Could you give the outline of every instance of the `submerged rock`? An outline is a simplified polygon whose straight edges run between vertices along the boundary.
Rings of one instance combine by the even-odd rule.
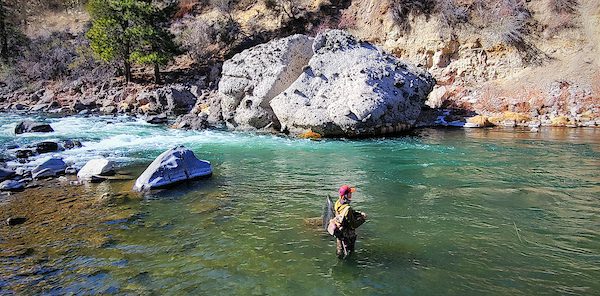
[[[38,179],[52,177],[64,173],[67,167],[66,163],[64,162],[62,158],[56,157],[52,157],[41,164],[35,167],[32,171],[32,176],[34,179]]]
[[[224,63],[222,74],[218,87],[221,98],[221,104],[223,117],[229,128],[242,129],[261,129],[276,121],[275,117],[269,104],[272,99],[290,86],[302,72],[312,55],[312,38],[304,35],[293,35],[286,38],[272,41],[243,51]]]
[[[166,151],[157,157],[140,176],[136,181],[132,190],[139,191],[148,190],[167,186],[174,183],[210,175],[212,174],[212,167],[210,162],[197,159],[192,151],[181,146]]]
[[[6,223],[9,226],[13,226],[25,223],[27,219],[24,217],[9,217],[11,218],[7,218]]]
[[[345,31],[331,30],[316,36],[313,46],[314,54],[305,70],[291,86],[272,100],[270,104],[284,131],[288,130],[294,133],[300,133],[311,130],[324,136],[355,136],[391,133],[406,130],[413,127],[435,82],[430,74],[402,62],[394,56],[385,53],[371,44],[359,41]]]
[[[50,125],[45,123],[41,123],[28,120],[27,120],[20,122],[15,128],[15,134],[19,134],[35,132],[52,132],[54,131]]]
[[[115,174],[114,162],[103,158],[99,159],[94,159],[87,162],[81,169],[77,174],[79,180],[91,181],[95,180],[99,176],[107,176]]]

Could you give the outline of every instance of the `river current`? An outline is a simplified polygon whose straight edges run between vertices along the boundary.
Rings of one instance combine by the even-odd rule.
[[[276,136],[218,131],[188,131],[174,130],[126,117],[73,117],[49,119],[55,133],[14,135],[14,124],[27,117],[2,113],[0,117],[0,146],[27,145],[44,140],[74,139],[82,141],[84,147],[57,153],[78,168],[94,157],[105,156],[135,177],[161,152],[176,145],[183,145],[214,165],[214,176],[144,195],[129,194],[133,180],[113,181],[71,188],[69,209],[61,207],[62,196],[52,193],[44,207],[58,207],[53,215],[69,215],[64,218],[38,222],[33,216],[23,225],[2,228],[0,240],[0,294],[16,294],[250,295],[600,295],[600,129],[542,128],[539,133],[509,129],[421,129],[410,135],[366,140],[302,140]],[[369,221],[358,229],[357,252],[348,261],[335,258],[335,241],[317,225],[326,196],[334,196],[342,183],[357,186],[352,206],[369,214]],[[38,189],[0,198],[3,219],[20,209],[10,205],[44,192]],[[108,195],[117,196],[109,202],[97,202]],[[42,161],[43,155],[28,165],[32,166]]]

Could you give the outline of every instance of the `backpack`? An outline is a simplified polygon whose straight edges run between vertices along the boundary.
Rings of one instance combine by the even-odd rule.
[[[334,218],[330,219],[327,229],[327,232],[331,235],[337,237],[335,238],[340,238],[342,235],[342,231],[344,227],[343,224],[344,224],[344,220],[350,208],[351,207],[345,207],[340,214],[336,215]]]

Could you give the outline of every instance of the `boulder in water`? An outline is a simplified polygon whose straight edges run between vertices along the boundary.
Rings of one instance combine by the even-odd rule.
[[[167,115],[163,113],[163,114],[149,116],[146,118],[146,122],[152,124],[164,124],[168,122],[168,120]]]
[[[0,191],[19,191],[24,189],[24,184],[21,182],[13,180],[6,180],[0,183]]]
[[[241,129],[261,129],[273,122],[277,122],[269,104],[272,99],[291,85],[302,72],[303,67],[307,64],[313,53],[312,48],[312,38],[304,35],[293,35],[288,37],[256,46],[237,54],[223,64],[222,76],[220,80],[218,90],[221,97],[221,105],[223,118],[230,128]]]
[[[49,124],[36,122],[30,120],[26,120],[21,122],[15,127],[15,134],[19,134],[35,132],[52,132],[54,131],[50,125]]]
[[[4,168],[0,168],[0,181],[8,179],[17,174],[16,173],[16,172],[10,169]]]
[[[368,43],[359,41],[348,33],[340,30],[332,30],[318,34],[313,45],[314,54],[305,70],[294,83],[270,102],[273,112],[281,124],[283,130],[299,134],[311,130],[325,137],[348,136],[365,136],[405,131],[413,127],[430,92],[435,84],[433,77],[425,71],[405,63],[393,56]]]
[[[136,181],[132,190],[139,191],[143,191],[167,186],[176,183],[201,177],[212,175],[212,167],[210,162],[197,159],[192,151],[181,146],[166,151],[157,157],[140,176]]]
[[[17,150],[15,153],[16,158],[19,159],[26,159],[34,155],[35,155],[35,151],[28,149],[20,149],[22,150]]]
[[[49,141],[43,141],[45,142],[40,142],[36,144],[35,145],[37,153],[41,154],[44,153],[54,152],[59,150],[59,146],[58,143]]]
[[[77,174],[79,180],[91,181],[97,179],[94,177],[103,176],[115,175],[114,162],[103,158],[98,159],[94,159],[87,162],[81,169]]]
[[[60,142],[60,143],[63,149],[71,149],[83,147],[80,141],[76,140],[64,140]]]
[[[35,179],[39,179],[44,178],[53,177],[59,174],[63,174],[67,166],[63,159],[58,157],[52,157],[41,164],[35,167],[32,171],[32,177]]]

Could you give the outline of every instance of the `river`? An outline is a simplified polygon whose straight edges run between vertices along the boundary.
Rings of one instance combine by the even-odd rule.
[[[179,131],[124,117],[73,117],[48,119],[56,133],[13,135],[15,123],[25,117],[18,115],[0,114],[0,146],[25,145],[44,140],[74,139],[83,141],[84,147],[58,153],[79,168],[93,157],[104,156],[118,163],[122,172],[135,178],[159,153],[176,145],[184,145],[215,166],[213,177],[142,195],[129,192],[134,180],[116,180],[84,186],[65,185],[69,180],[52,180],[42,187],[0,198],[1,218],[20,214],[29,218],[24,225],[0,227],[0,294],[12,294],[257,295],[600,295],[600,129],[541,128],[540,133],[509,129],[420,129],[410,135],[366,140],[302,140],[283,137],[219,131]],[[358,189],[353,198],[354,207],[369,214],[369,221],[358,229],[357,251],[349,260],[337,260],[334,240],[313,222],[321,214],[326,195],[334,196],[341,184],[352,184]],[[36,158],[29,167],[41,162]]]

